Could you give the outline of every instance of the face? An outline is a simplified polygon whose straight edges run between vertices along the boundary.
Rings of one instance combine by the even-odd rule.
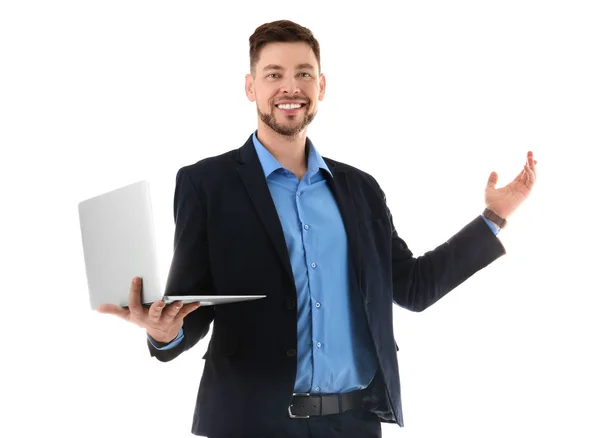
[[[316,57],[310,46],[302,41],[291,43],[269,43],[262,48],[253,75],[246,75],[246,94],[250,101],[255,102],[259,118],[267,127],[279,134],[287,136],[296,136],[304,131],[316,115],[319,101],[323,100],[325,92],[325,78],[319,71]]]

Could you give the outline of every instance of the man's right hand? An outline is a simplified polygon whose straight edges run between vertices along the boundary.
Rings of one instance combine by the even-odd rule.
[[[134,277],[131,284],[128,304],[128,308],[123,308],[117,305],[111,304],[103,304],[98,306],[97,311],[101,313],[116,315],[145,329],[148,335],[158,342],[168,343],[175,339],[183,325],[183,321],[185,316],[200,307],[200,303],[190,303],[182,306],[182,301],[176,301],[168,305],[161,300],[154,302],[149,308],[145,308],[141,302],[141,298],[142,282],[140,277]]]

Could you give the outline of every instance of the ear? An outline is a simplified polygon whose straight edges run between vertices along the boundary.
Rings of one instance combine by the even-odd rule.
[[[246,74],[245,81],[245,90],[247,98],[253,103],[256,99],[254,89],[254,80],[251,74]]]
[[[324,99],[326,88],[326,79],[323,73],[320,74],[319,87],[319,98],[318,96],[319,101],[322,101]]]

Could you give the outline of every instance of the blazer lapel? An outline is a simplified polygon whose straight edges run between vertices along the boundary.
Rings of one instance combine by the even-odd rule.
[[[257,214],[270,238],[286,272],[294,284],[294,278],[283,231],[276,208],[273,201],[259,160],[254,147],[251,135],[244,146],[238,150],[238,160],[241,164],[237,169]]]
[[[327,164],[333,174],[333,178],[328,179],[329,185],[338,205],[345,226],[350,254],[357,277],[358,284],[362,294],[364,295],[362,284],[362,266],[361,259],[362,255],[360,250],[358,222],[356,213],[357,207],[353,201],[346,173],[342,171],[336,171],[334,163],[326,159]]]

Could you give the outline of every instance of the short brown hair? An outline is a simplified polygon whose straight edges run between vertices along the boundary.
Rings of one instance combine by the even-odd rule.
[[[307,28],[288,20],[280,20],[260,25],[249,38],[250,50],[250,69],[252,74],[254,74],[254,70],[259,58],[261,49],[268,43],[277,42],[305,42],[311,47],[317,60],[319,72],[321,71],[320,56],[320,48],[319,43],[311,31]]]

